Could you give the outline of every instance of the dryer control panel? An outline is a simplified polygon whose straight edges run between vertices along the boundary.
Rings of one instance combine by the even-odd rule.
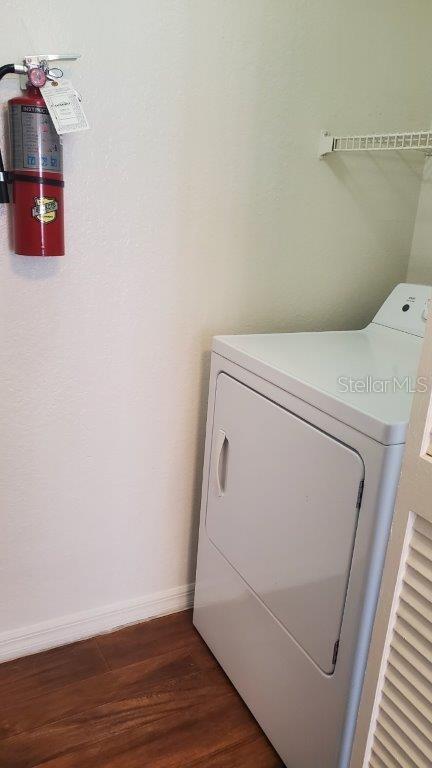
[[[394,289],[382,306],[374,318],[372,322],[381,325],[421,337],[423,337],[425,332],[425,327],[428,316],[429,308],[429,304],[432,294],[432,287],[428,286],[411,284],[399,284]]]

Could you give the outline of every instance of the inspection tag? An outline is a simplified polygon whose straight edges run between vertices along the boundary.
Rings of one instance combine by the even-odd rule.
[[[82,106],[81,98],[69,80],[63,79],[61,80],[48,80],[40,90],[58,134],[62,134],[86,130],[90,127]]]

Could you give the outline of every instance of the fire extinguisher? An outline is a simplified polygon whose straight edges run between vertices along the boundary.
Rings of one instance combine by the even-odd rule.
[[[12,185],[12,194],[14,249],[17,255],[36,256],[61,256],[65,254],[64,235],[64,192],[62,144],[40,90],[47,80],[63,74],[60,70],[50,70],[47,62],[67,59],[76,60],[77,56],[50,56],[25,57],[23,65],[10,64],[0,67],[0,81],[6,74],[26,75],[25,92],[22,96],[13,98],[8,102],[10,139],[11,170],[6,173],[0,152],[0,203],[11,202],[8,185]]]

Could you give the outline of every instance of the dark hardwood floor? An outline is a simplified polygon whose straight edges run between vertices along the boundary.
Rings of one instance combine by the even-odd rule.
[[[0,767],[5,768],[282,768],[281,762],[244,704],[193,627],[190,612],[183,612],[78,643],[0,665]]]

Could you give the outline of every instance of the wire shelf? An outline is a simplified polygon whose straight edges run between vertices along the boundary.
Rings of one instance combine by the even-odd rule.
[[[321,132],[319,151],[319,157],[322,158],[333,152],[358,152],[385,151],[418,150],[423,151],[427,154],[432,154],[432,131],[419,131],[417,132],[372,134],[349,136],[334,136],[327,132]]]

